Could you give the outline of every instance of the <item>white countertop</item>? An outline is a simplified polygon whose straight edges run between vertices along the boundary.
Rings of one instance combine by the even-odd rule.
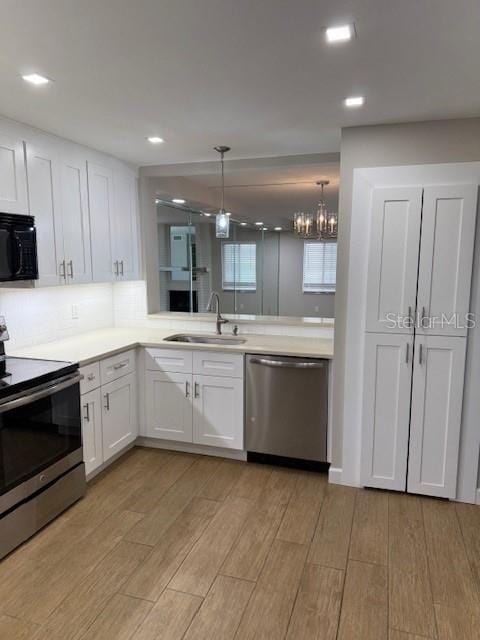
[[[56,341],[15,350],[8,353],[10,356],[27,357],[77,362],[82,366],[94,361],[120,352],[130,348],[143,347],[155,347],[181,349],[193,349],[236,352],[241,353],[272,354],[333,359],[333,335],[331,339],[277,335],[243,334],[239,336],[247,341],[239,345],[215,345],[169,342],[164,341],[166,337],[178,332],[170,329],[120,328],[108,328],[80,334],[76,336]],[[192,332],[199,336],[201,332]],[[201,335],[215,335],[203,333]]]

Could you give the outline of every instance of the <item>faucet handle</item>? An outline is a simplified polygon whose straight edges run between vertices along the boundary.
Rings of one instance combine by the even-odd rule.
[[[235,336],[237,336],[239,331],[238,325],[235,324],[232,330],[232,334]]]

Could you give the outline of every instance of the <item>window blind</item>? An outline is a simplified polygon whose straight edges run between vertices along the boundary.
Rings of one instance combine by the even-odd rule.
[[[231,290],[256,291],[256,244],[243,242],[241,243],[222,243],[222,284],[223,290]]]
[[[337,246],[336,242],[305,241],[304,246],[303,273],[303,292],[308,293],[315,293],[334,292],[336,287],[336,274]]]

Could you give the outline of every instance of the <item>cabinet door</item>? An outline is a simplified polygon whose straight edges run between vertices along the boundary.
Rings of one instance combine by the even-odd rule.
[[[243,415],[243,380],[223,377],[203,376],[193,376],[194,389],[193,408],[193,443],[235,449],[243,449],[244,420]]]
[[[409,316],[413,319],[415,311],[422,200],[422,188],[395,187],[397,188],[376,188],[373,193],[369,250],[367,301],[367,331],[376,332],[413,333],[413,328],[408,321]],[[395,324],[389,319],[398,317],[407,320]]]
[[[27,214],[28,210],[26,184],[25,161],[23,142],[21,138],[7,132],[0,131],[0,211],[7,213],[18,214]]]
[[[421,324],[421,332],[437,335],[465,336],[467,332],[466,317],[470,309],[470,291],[476,218],[477,192],[478,187],[474,185],[454,185],[425,187],[424,194],[418,287],[418,312],[424,320]]]
[[[455,498],[456,492],[458,460],[466,347],[466,338],[438,336],[417,336],[415,340],[415,358],[413,380],[409,456],[408,492],[418,493],[447,498]]]
[[[66,263],[67,281],[72,284],[90,282],[92,278],[92,272],[90,242],[90,229],[88,211],[86,165],[83,158],[67,152],[63,157],[61,163],[62,218],[64,250]]]
[[[83,457],[87,475],[96,469],[103,463],[102,441],[102,422],[101,393],[99,388],[81,396],[82,412],[82,423]]]
[[[30,208],[30,214],[34,216],[37,234],[37,245],[39,276],[36,285],[58,285],[66,282],[66,269],[64,261],[63,235],[61,213],[61,207],[60,172],[57,151],[47,145],[38,146],[34,144],[26,143],[26,149],[28,180],[28,189]]]
[[[103,449],[104,461],[108,460],[136,439],[138,433],[136,391],[136,382],[134,374],[130,374],[101,387],[103,407],[102,415]]]
[[[409,335],[393,334],[366,334],[365,351],[361,479],[364,486],[405,491],[406,479],[409,427],[410,399],[413,351],[413,337]]]
[[[192,406],[190,398],[192,383],[192,376],[188,374],[146,371],[146,412],[147,436],[185,442],[192,442]]]
[[[111,239],[112,210],[113,202],[112,198],[113,186],[112,172],[109,168],[88,162],[88,193],[90,220],[93,280],[97,282],[113,281],[114,277],[112,258]]]
[[[113,243],[112,241],[114,262],[118,261],[115,270],[119,280],[132,280],[139,277],[139,269],[137,209],[137,176],[126,168],[115,170],[114,180]]]

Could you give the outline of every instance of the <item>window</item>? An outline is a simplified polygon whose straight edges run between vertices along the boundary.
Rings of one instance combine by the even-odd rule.
[[[303,293],[320,293],[335,292],[336,284],[336,272],[337,244],[334,242],[305,241],[304,246],[303,273]]]
[[[222,243],[222,284],[223,290],[229,290],[256,291],[256,243],[241,242],[243,243]]]

